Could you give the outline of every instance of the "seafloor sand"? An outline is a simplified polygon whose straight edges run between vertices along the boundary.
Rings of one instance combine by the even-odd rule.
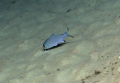
[[[1,0],[0,3],[0,83],[120,83],[120,0]],[[43,51],[42,46],[43,42],[52,34],[60,34],[65,32],[67,27],[69,27],[69,33],[75,37],[74,39],[69,37],[65,38],[68,43],[60,47],[53,49],[47,51],[47,52]]]

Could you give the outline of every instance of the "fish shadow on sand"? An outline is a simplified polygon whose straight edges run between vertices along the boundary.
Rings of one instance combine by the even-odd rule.
[[[43,51],[46,51],[50,50],[61,47],[62,46],[68,43],[60,43],[62,44],[58,44],[57,46],[52,47],[48,49],[43,49]]]

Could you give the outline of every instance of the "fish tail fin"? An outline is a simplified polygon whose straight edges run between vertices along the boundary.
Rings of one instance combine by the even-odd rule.
[[[67,26],[67,29],[65,33],[63,35],[65,36],[63,37],[68,36],[68,34],[69,28]]]
[[[63,35],[65,36],[63,37],[68,36],[69,36],[73,38],[74,38],[74,37],[68,34],[69,28],[67,26],[67,30]]]

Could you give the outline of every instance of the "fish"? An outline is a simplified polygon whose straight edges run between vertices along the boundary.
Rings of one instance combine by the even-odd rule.
[[[47,38],[43,44],[43,50],[46,51],[47,51],[47,50],[60,45],[61,44],[63,44],[67,42],[64,40],[65,39],[63,38],[68,36],[74,38],[74,37],[68,34],[69,28],[67,28],[67,30],[62,34],[56,34],[58,35],[52,34],[48,39]]]

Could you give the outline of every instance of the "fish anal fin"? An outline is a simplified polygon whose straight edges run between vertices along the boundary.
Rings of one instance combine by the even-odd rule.
[[[61,43],[66,43],[65,39],[64,41],[63,39]]]

